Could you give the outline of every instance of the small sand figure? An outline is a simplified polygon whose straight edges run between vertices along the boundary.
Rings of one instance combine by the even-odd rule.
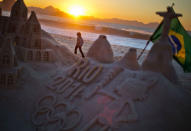
[[[81,54],[83,58],[85,57],[82,50],[83,42],[84,44],[82,37],[81,38],[81,33],[79,31],[77,34],[77,43],[76,44],[74,53],[77,54],[77,49],[79,48]]]

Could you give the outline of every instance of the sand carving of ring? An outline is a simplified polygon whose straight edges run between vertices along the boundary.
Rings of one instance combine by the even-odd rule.
[[[52,95],[47,95],[49,96],[45,96],[41,98],[40,98],[36,106],[36,110],[37,109],[40,107],[49,107],[50,105],[54,105],[56,102],[56,96]],[[45,106],[42,106],[42,103],[46,101],[47,100],[49,100],[47,99],[51,100],[51,103]]]
[[[36,106],[37,111],[35,111],[32,115],[32,123],[36,126],[41,126],[47,123],[46,121],[49,121],[49,115],[52,111],[53,113],[53,110],[50,106],[56,103],[56,99],[55,96],[51,95],[47,96],[40,98]],[[42,121],[43,120],[39,121],[37,120],[39,116],[44,115],[45,113],[46,118],[45,116],[46,120]],[[42,106],[42,103],[46,101],[48,100],[52,100],[48,102],[51,102],[51,104],[46,105]]]
[[[82,117],[81,113],[76,109],[71,108],[68,104],[64,102],[58,103],[56,103],[56,97],[54,96],[45,96],[40,99],[37,105],[38,106],[37,110],[32,116],[32,123],[36,126],[45,126],[51,123],[55,123],[58,122],[59,124],[59,129],[64,130],[69,130],[73,128],[79,124]],[[76,120],[72,125],[68,126],[65,123],[67,120],[71,115],[72,114],[78,114],[75,116],[77,116],[75,120]],[[42,103],[50,98],[51,100],[51,104],[50,104],[43,106]],[[64,107],[64,111],[57,114],[56,111],[58,107]],[[38,120],[39,117],[43,115],[44,117],[45,115],[45,119],[41,120]]]
[[[71,114],[77,114],[78,117],[77,118],[75,122],[73,122],[73,124],[67,127],[68,126],[64,127],[66,126],[62,126],[61,130],[67,130],[65,131],[72,129],[77,126],[80,122],[82,118],[82,116],[80,112],[76,110],[73,110],[69,111],[66,115],[67,119]]]
[[[50,115],[54,110],[51,108],[42,108],[44,107],[40,108],[40,110],[36,111],[32,116],[32,123],[36,126],[41,126],[45,125],[49,123],[54,123],[58,121],[59,121],[59,119],[55,117],[50,119]],[[44,115],[45,113],[45,120],[38,120],[38,117],[42,115]]]
[[[69,130],[73,128],[79,124],[82,117],[81,113],[76,109],[71,109],[71,107],[69,107],[67,103],[62,102],[62,103],[55,104],[53,110],[54,111],[50,113],[48,117],[49,120],[52,120],[52,118],[56,120],[58,118],[59,120],[58,121],[60,124],[60,129],[63,130]],[[72,114],[76,114],[77,116],[75,120],[77,120],[71,124],[73,125],[68,126],[67,127],[65,123],[70,116]],[[61,116],[61,118],[59,113],[58,115],[60,116],[55,116],[55,111],[57,107],[58,107],[60,106],[64,106],[66,110],[65,112],[61,114]]]

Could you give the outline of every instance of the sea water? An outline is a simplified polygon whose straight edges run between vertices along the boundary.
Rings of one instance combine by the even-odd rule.
[[[117,29],[124,30],[132,32],[136,32],[144,34],[149,34],[151,35],[154,30],[152,29],[141,27],[130,26],[118,24],[102,22],[100,21],[89,21],[81,20],[79,21],[81,22],[77,21],[78,23],[76,24],[85,25],[86,25],[98,27],[105,27]],[[119,45],[132,47],[142,49],[144,48],[147,42],[146,40],[137,39],[133,38],[123,37],[112,35],[106,35],[109,42],[114,45]],[[42,25],[42,29],[50,33],[57,34],[70,37],[76,38],[76,33],[80,30],[70,29],[59,28],[55,27]],[[75,23],[75,20],[70,19],[66,18],[63,18],[55,16],[50,16],[44,15],[40,14],[42,15],[38,15],[39,20],[40,19],[44,19],[59,22],[64,22]],[[100,34],[92,33],[90,32],[80,31],[82,34],[83,39],[87,40],[94,41],[98,38]],[[150,43],[146,49],[149,50],[152,46],[153,45],[151,41]]]
[[[137,27],[130,26],[118,24],[108,23],[104,22],[90,21],[82,21],[78,24],[85,25],[92,25],[98,27],[106,27],[124,30],[132,32],[137,32],[145,34],[152,34],[153,30],[152,29]],[[140,49],[143,49],[145,46],[147,42],[146,40],[137,39],[133,38],[123,37],[112,35],[105,35],[107,36],[107,40],[113,45],[119,45],[132,47]],[[49,33],[57,34],[65,36],[72,37],[76,38],[76,33],[80,30],[66,29],[49,26],[41,25],[42,29]],[[51,16],[39,14],[36,16],[40,19],[43,19],[55,21],[60,22],[75,22],[75,21],[71,19],[63,18],[55,16]],[[94,41],[98,38],[100,34],[92,33],[90,32],[80,31],[82,33],[82,36],[84,40]],[[3,10],[3,15],[6,16],[10,16],[10,12],[4,11]],[[150,43],[146,49],[146,50],[150,50],[150,49],[153,45],[151,41]]]
[[[112,35],[105,35],[107,36],[107,40],[113,45],[119,45],[132,47],[140,49],[143,49],[145,46],[147,42],[147,40],[136,39],[134,38],[123,37]],[[67,29],[60,28],[47,26],[43,25],[41,25],[42,29],[49,33],[61,35],[65,36],[70,37],[76,38],[76,33],[79,32],[79,30]],[[81,33],[84,40],[94,41],[98,38],[100,34],[92,33],[90,32],[80,31]],[[145,49],[149,50],[152,46],[152,43],[150,43],[148,47]]]

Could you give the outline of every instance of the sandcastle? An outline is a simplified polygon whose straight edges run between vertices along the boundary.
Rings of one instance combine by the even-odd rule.
[[[24,61],[33,61],[48,62],[52,62],[54,61],[53,54],[53,50],[51,49],[47,49],[45,45],[42,43],[41,38],[41,28],[36,16],[35,12],[31,12],[31,15],[28,20],[23,26],[20,33],[22,35],[17,36],[16,41],[16,46],[18,54],[19,54],[19,58],[23,60]],[[19,53],[20,51],[20,55]]]
[[[52,50],[50,49],[46,49],[42,48],[41,37],[41,30],[40,25],[38,21],[34,12],[31,13],[31,17],[27,20],[28,10],[26,6],[23,1],[24,0],[17,0],[13,6],[11,10],[11,12],[10,17],[2,16],[1,14],[0,19],[0,36],[1,42],[0,46],[1,50],[1,57],[0,61],[1,65],[0,80],[1,80],[0,85],[1,87],[5,87],[6,88],[10,87],[12,88],[16,86],[17,80],[19,77],[19,75],[20,69],[16,67],[19,66],[18,60],[29,61],[42,61],[49,62],[53,61],[52,56]]]
[[[123,58],[118,61],[114,62],[113,57],[113,53],[110,45],[105,36],[101,35],[95,42],[90,49],[86,59],[78,59],[78,62],[71,66],[65,67],[61,66],[59,70],[55,71],[55,66],[51,68],[54,72],[43,71],[38,74],[39,70],[38,66],[33,66],[32,63],[27,64],[27,69],[34,72],[27,73],[23,80],[25,82],[19,89],[12,92],[8,90],[0,92],[2,96],[0,94],[0,113],[3,123],[2,130],[22,130],[55,131],[111,131],[130,131],[171,130],[175,131],[184,130],[190,130],[190,114],[191,106],[190,104],[191,98],[190,94],[164,77],[162,73],[149,70],[140,70],[140,67],[136,59],[136,49],[132,48],[125,54]],[[55,49],[63,49],[59,46],[52,45],[53,41],[45,32],[43,32],[44,36],[43,41],[49,42],[49,46],[51,46]],[[19,47],[34,49],[33,44],[18,42],[15,47]],[[7,44],[9,48],[12,62],[10,69],[13,68],[13,61],[14,55],[11,55],[14,48],[13,44]],[[31,19],[35,20],[34,12]],[[43,45],[39,45],[38,47],[43,49]],[[26,37],[21,35],[20,37],[28,38],[26,34]],[[38,77],[40,73],[42,77]],[[45,67],[43,65],[40,69]],[[0,39],[4,40],[1,36]],[[71,59],[73,57],[69,55]],[[3,44],[3,49],[5,44]]]
[[[48,93],[37,100],[35,107],[36,107],[32,115],[32,124],[39,130],[43,129],[81,131],[88,131],[101,130],[110,131],[108,130],[121,131],[127,130],[134,131],[145,131],[159,129],[157,130],[175,129],[177,130],[189,128],[189,124],[187,124],[189,117],[187,114],[191,108],[190,105],[183,107],[176,103],[178,102],[182,104],[189,103],[191,96],[184,91],[178,88],[163,76],[161,74],[153,72],[140,70],[139,66],[135,58],[136,49],[130,49],[130,51],[119,61],[111,63],[106,63],[99,59],[95,58],[96,54],[85,59],[81,59],[75,64],[62,72],[51,78],[51,81],[46,86]],[[103,51],[95,49],[95,45],[92,45],[99,55]],[[64,125],[60,124],[63,121],[67,121]],[[181,121],[183,118],[186,122]],[[176,112],[172,111],[176,108]],[[104,36],[100,36],[99,39]],[[104,41],[100,42],[104,44]],[[49,124],[53,122],[55,124]],[[132,68],[134,66],[137,68]],[[173,118],[169,116],[174,116]],[[105,58],[106,62],[107,58]]]
[[[7,36],[1,41],[2,43],[2,48],[0,50],[0,87],[7,88],[13,87],[15,86],[20,73],[21,69],[18,64],[14,47],[13,45],[12,36]]]
[[[48,49],[41,40],[41,27],[36,16],[35,12],[31,12],[31,17],[30,15],[29,19],[27,18],[28,14],[28,10],[23,0],[17,0],[13,6],[11,10],[11,13],[10,17],[2,16],[0,18],[0,35],[3,36],[10,34],[13,36],[12,38],[14,42],[13,43],[15,47],[16,53],[19,59],[26,62],[28,61],[45,62],[53,62],[54,60],[53,51],[52,49]]]
[[[35,111],[32,115],[32,122],[38,130],[45,129],[62,130],[83,131],[106,130],[122,131],[126,130],[135,131],[162,130],[171,130],[190,129],[188,122],[189,122],[189,116],[187,116],[191,107],[190,105],[184,107],[179,105],[187,103],[186,106],[190,102],[191,98],[190,94],[189,94],[182,89],[177,87],[162,74],[156,72],[141,70],[136,58],[136,49],[132,48],[127,52],[121,60],[115,62],[111,62],[112,54],[107,52],[107,57],[101,58],[99,54],[102,54],[102,50],[99,50],[98,41],[103,44],[109,44],[109,42],[105,41],[105,38],[102,34],[94,43],[90,49],[88,57],[85,59],[80,59],[77,63],[53,77],[46,87],[49,93],[37,100]],[[95,51],[96,54],[90,55],[90,51]],[[57,126],[51,125],[50,122],[55,122]],[[63,107],[63,110],[58,111],[58,107]],[[106,46],[102,49],[109,49],[110,46]],[[67,121],[64,125],[60,124],[63,121]],[[52,116],[47,115],[52,113]],[[71,120],[73,122],[67,122]],[[183,119],[186,121],[181,121]]]

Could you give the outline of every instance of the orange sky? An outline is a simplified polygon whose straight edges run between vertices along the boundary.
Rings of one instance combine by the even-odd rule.
[[[174,8],[176,12],[181,13],[183,14],[183,18],[179,18],[185,28],[191,30],[191,19],[190,12],[191,14],[191,9],[190,4],[191,6],[191,0],[24,0],[27,5],[28,6],[32,6],[45,7],[51,5],[63,11],[68,12],[68,11],[71,7],[72,6],[79,6],[83,8],[84,8],[86,16],[87,15],[94,16],[100,18],[118,18],[130,20],[136,20],[144,23],[155,22],[160,22],[161,18],[154,13],[157,11],[162,11],[166,9],[166,6],[171,5],[173,1],[175,3],[175,7]]]

